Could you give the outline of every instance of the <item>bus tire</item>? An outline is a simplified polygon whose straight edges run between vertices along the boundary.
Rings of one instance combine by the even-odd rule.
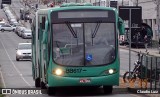
[[[46,89],[46,85],[42,80],[41,83],[41,89]]]
[[[47,94],[50,95],[55,95],[56,93],[56,92],[55,88],[51,87],[47,87]]]
[[[35,79],[35,87],[40,87],[40,78],[39,77]]]
[[[112,86],[103,86],[104,93],[107,94],[112,94],[113,88]]]

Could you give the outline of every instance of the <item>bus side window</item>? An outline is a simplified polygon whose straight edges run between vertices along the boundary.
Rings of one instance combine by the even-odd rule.
[[[48,27],[48,36],[47,34],[48,40],[47,39],[48,43],[48,46],[47,44],[48,48],[48,59],[50,57],[51,49],[51,37],[52,37],[51,33],[50,29],[51,31],[50,26],[49,24]]]
[[[40,33],[40,28],[38,28],[38,39],[39,41]]]
[[[35,25],[33,23],[32,28],[32,34],[33,40],[32,38],[32,44],[35,44],[35,41],[33,39],[35,39],[35,32],[36,34],[35,29]]]
[[[42,38],[42,32],[45,30],[43,29],[42,28],[42,23],[39,23],[38,34],[38,40]]]

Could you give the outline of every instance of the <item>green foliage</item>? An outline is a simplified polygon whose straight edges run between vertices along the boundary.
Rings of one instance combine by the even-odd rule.
[[[3,85],[2,80],[0,75],[0,88],[3,88]],[[4,94],[0,94],[0,97],[5,97],[5,95]]]
[[[5,97],[5,95],[1,94],[0,93],[0,97]]]

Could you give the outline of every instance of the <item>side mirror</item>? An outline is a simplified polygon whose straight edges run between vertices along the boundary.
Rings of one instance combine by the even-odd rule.
[[[119,35],[124,35],[125,31],[125,26],[123,20],[119,17],[118,19],[118,23]]]

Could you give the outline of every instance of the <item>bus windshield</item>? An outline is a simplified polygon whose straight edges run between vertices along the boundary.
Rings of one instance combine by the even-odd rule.
[[[115,23],[105,23],[101,22],[89,23],[72,23],[66,22],[68,23],[54,24],[52,25],[53,37],[53,59],[57,64],[67,66],[89,66],[106,65],[114,61],[115,57],[115,43],[116,43]]]

